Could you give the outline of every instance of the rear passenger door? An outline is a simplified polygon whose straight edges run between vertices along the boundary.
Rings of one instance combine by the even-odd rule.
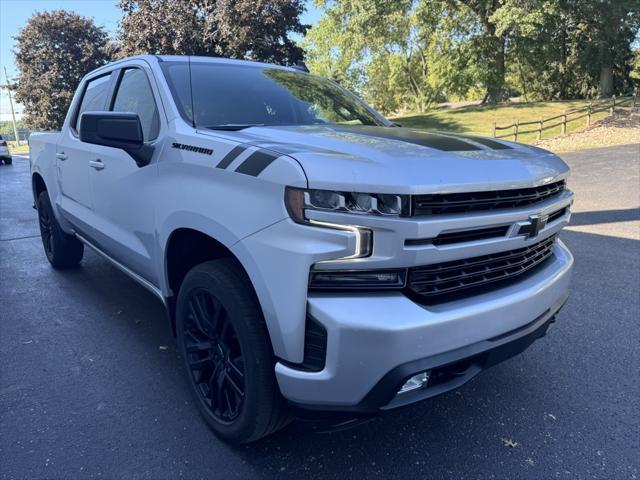
[[[82,87],[81,97],[74,111],[67,128],[62,131],[61,136],[56,148],[56,163],[58,171],[58,178],[61,195],[59,201],[61,209],[65,211],[66,216],[80,232],[90,236],[92,220],[92,199],[89,182],[89,162],[94,156],[94,145],[80,142],[78,133],[82,112],[89,111],[103,110],[106,108],[111,81],[111,72],[87,80]]]
[[[89,166],[89,174],[95,218],[95,240],[103,251],[138,275],[156,285],[158,278],[154,269],[153,256],[155,249],[155,201],[153,195],[158,169],[154,158],[149,165],[139,167],[131,156],[121,149],[94,145],[94,155]],[[115,86],[107,110],[136,113],[140,117],[145,143],[157,144],[161,129],[166,128],[152,87],[150,74],[143,65],[134,65],[120,69],[114,82]],[[158,145],[154,152],[156,156],[160,149]]]

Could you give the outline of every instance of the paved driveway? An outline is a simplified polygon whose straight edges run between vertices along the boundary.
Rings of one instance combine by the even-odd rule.
[[[12,167],[0,167],[0,459],[1,478],[251,478],[256,477],[391,478],[579,478],[631,479],[640,477],[640,145],[564,154],[574,171],[570,185],[577,195],[572,226],[561,235],[576,256],[573,294],[547,337],[519,356],[488,371],[455,392],[386,416],[350,431],[318,435],[299,423],[257,444],[240,448],[224,445],[204,426],[193,406],[176,359],[175,345],[161,305],[154,297],[88,250],[80,269],[62,273],[51,270],[43,254],[31,203],[27,160],[16,157]]]

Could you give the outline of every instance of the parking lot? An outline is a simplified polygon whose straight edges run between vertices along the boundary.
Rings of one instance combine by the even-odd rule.
[[[0,439],[0,478],[244,478],[267,477],[290,478],[409,478],[502,479],[591,478],[636,479],[640,473],[640,144],[563,154],[573,170],[569,185],[576,195],[572,224],[561,236],[576,257],[572,296],[547,335],[523,354],[485,372],[456,391],[385,416],[350,430],[328,434],[315,433],[309,425],[298,423],[258,443],[238,448],[223,444],[205,427],[193,405],[175,353],[175,343],[162,306],[152,295],[89,250],[79,269],[63,272],[51,269],[43,252],[31,196],[27,158],[15,156],[13,165],[0,167]]]

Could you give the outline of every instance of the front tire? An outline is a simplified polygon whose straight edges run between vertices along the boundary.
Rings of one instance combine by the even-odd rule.
[[[289,420],[286,402],[279,392],[274,373],[274,359],[267,330],[259,304],[249,281],[241,267],[231,259],[220,259],[199,264],[187,274],[180,289],[177,302],[176,327],[178,347],[196,404],[205,421],[218,436],[231,443],[240,444],[255,441],[285,426]]]
[[[7,165],[11,165],[12,163],[12,157],[5,157],[4,159],[4,163]]]
[[[47,191],[41,191],[38,197],[37,209],[41,236],[44,250],[48,260],[53,267],[57,269],[69,268],[77,265],[83,257],[84,247],[82,243],[72,235],[67,234],[62,230],[55,217]]]

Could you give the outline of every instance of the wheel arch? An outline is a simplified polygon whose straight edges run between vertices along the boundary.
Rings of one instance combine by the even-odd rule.
[[[32,191],[35,203],[37,203],[38,195],[43,191],[48,191],[46,184],[43,177],[37,172],[32,173]]]
[[[189,270],[200,263],[221,258],[230,258],[237,259],[226,245],[211,235],[195,228],[187,227],[181,227],[175,229],[170,233],[164,246],[164,272],[167,291],[170,296],[177,296],[180,286]],[[238,265],[242,266],[239,260]]]
[[[204,262],[222,258],[231,258],[246,277],[261,309],[263,316],[266,320],[265,312],[254,282],[243,262],[232,250],[233,243],[229,244],[212,235],[205,230],[192,227],[177,227],[171,231],[167,237],[163,250],[164,256],[164,263],[163,267],[165,283],[165,293],[173,331],[175,335],[175,324],[176,302],[180,286],[189,270],[195,266]],[[267,326],[273,341],[273,334],[267,321]]]

